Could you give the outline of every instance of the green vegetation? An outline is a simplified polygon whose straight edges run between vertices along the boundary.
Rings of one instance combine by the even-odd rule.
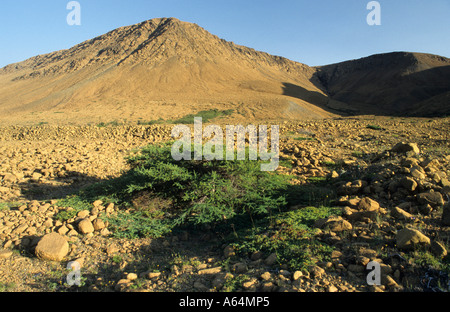
[[[89,209],[93,201],[98,200],[115,203],[121,210],[115,214],[101,217],[109,221],[109,227],[113,236],[118,238],[161,237],[173,231],[195,229],[206,225],[226,237],[231,238],[240,252],[249,252],[258,248],[266,252],[278,252],[280,260],[291,267],[300,268],[316,260],[325,259],[332,249],[314,239],[313,222],[319,218],[338,213],[336,209],[325,207],[312,207],[288,211],[289,207],[299,204],[304,205],[321,203],[327,205],[333,196],[331,191],[323,186],[320,180],[305,186],[291,184],[292,177],[274,172],[263,172],[260,167],[261,161],[175,161],[171,156],[171,144],[149,145],[134,156],[127,159],[131,169],[118,178],[95,184],[59,202],[59,206],[72,208],[60,212],[57,216],[60,220],[71,219],[78,211]],[[268,228],[272,234],[267,234]]]
[[[165,123],[164,119],[161,118],[157,120],[145,121],[139,120],[137,124],[140,125],[152,125],[161,124]]]
[[[276,253],[278,262],[286,264],[292,269],[302,270],[319,261],[324,261],[329,260],[333,249],[329,246],[319,241],[315,238],[315,234],[316,230],[313,225],[316,220],[327,217],[331,215],[339,215],[341,209],[325,207],[308,207],[292,211],[280,213],[271,218],[259,220],[257,224],[253,227],[238,231],[236,235],[234,246],[237,251],[241,253],[248,254],[258,251],[263,252],[266,254]]]
[[[216,109],[211,110],[198,112],[197,114],[191,114],[177,120],[172,121],[171,123],[176,124],[193,124],[194,122],[194,118],[197,117],[201,117],[203,123],[207,123],[219,117],[228,116],[234,113],[234,110],[230,109],[231,110],[224,110],[220,111]]]
[[[111,126],[115,127],[123,125],[123,124],[115,120],[116,121],[107,122],[109,123],[101,122],[98,124],[97,123],[97,127],[101,128]]]
[[[294,140],[301,141],[316,141],[316,138],[310,137],[297,137],[295,138],[294,139]]]
[[[367,126],[366,128],[379,131],[384,129],[380,126],[378,125],[367,125]]]
[[[6,202],[4,203],[0,203],[0,211],[3,210],[8,210],[17,208],[22,205],[20,203],[12,202]]]

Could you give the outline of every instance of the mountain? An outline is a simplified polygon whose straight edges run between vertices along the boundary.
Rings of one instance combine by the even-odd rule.
[[[174,18],[161,18],[143,22],[139,24],[120,28],[68,49],[34,57],[22,62],[6,66],[0,70],[0,115],[7,116],[9,121],[34,121],[94,122],[112,120],[142,120],[171,119],[210,109],[234,109],[235,117],[242,120],[256,119],[291,118],[320,118],[333,115],[326,109],[327,98],[315,76],[316,70],[306,65],[280,57],[261,52],[220,39],[195,24],[180,21]]]
[[[449,98],[450,94],[450,59],[435,55],[419,53],[395,52],[394,53],[380,54],[356,60],[318,67],[317,75],[332,102],[345,103],[348,112],[379,115],[420,116],[441,116],[450,114]]]
[[[450,91],[449,59],[433,55],[413,53],[399,53],[383,54],[341,63],[318,67],[313,67],[223,40],[195,24],[184,22],[174,18],[158,18],[119,28],[68,49],[33,57],[24,61],[0,68],[0,123],[15,124],[47,122],[54,123],[92,123],[116,121],[146,121],[162,119],[174,119],[209,109],[234,110],[231,118],[237,122],[246,122],[262,120],[311,119],[332,117],[343,114],[401,114],[406,115],[423,114],[440,115],[446,110]]]

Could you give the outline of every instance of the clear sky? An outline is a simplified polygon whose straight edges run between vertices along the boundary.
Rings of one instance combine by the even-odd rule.
[[[181,20],[195,23],[221,38],[262,51],[281,56],[313,66],[329,64],[385,52],[402,51],[430,53],[450,57],[450,0],[379,0],[381,7],[381,26],[368,26],[366,19],[371,10],[366,9],[370,0],[192,0],[78,0],[81,7],[81,26],[69,26],[65,20],[70,11],[65,7],[70,0],[0,0],[0,67],[37,55],[68,48],[119,27],[133,24],[157,17],[175,17]]]

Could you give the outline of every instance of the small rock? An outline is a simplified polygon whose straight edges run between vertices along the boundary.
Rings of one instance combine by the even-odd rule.
[[[364,197],[359,203],[358,205],[358,209],[361,211],[377,211],[379,210],[380,206],[378,202],[368,197]]]
[[[122,279],[118,281],[115,287],[115,290],[118,291],[122,291],[126,289],[131,283],[131,281],[127,279]]]
[[[411,214],[398,207],[395,207],[391,209],[391,215],[395,218],[401,220],[412,221],[416,218]]]
[[[277,259],[277,254],[275,253],[270,254],[265,260],[264,263],[269,266],[270,266],[276,263]]]
[[[415,191],[418,185],[416,181],[412,178],[410,177],[406,177],[401,180],[400,179],[400,183],[403,187],[404,188],[410,192],[411,192]]]
[[[412,154],[420,154],[420,150],[417,144],[415,143],[406,143],[402,142],[397,144],[391,149],[392,152],[397,153],[405,153],[412,152]]]
[[[233,246],[226,246],[224,249],[223,253],[224,253],[225,258],[229,258],[235,255],[235,251]]]
[[[295,271],[293,275],[293,280],[296,281],[303,276],[303,273],[300,271]]]
[[[137,279],[138,278],[137,274],[133,273],[129,273],[129,275],[128,273],[126,279],[132,281]]]
[[[79,231],[84,234],[87,234],[92,233],[95,231],[94,227],[92,223],[89,219],[83,219],[83,220],[79,222],[78,227]]]
[[[95,231],[100,231],[105,228],[105,224],[104,221],[98,218],[93,221],[93,226]]]
[[[248,268],[246,264],[244,263],[237,263],[232,266],[232,272],[238,274],[243,274],[247,272],[248,270]]]
[[[150,272],[147,274],[147,278],[150,279],[155,279],[160,277],[161,276],[161,272]]]
[[[327,289],[328,292],[333,292],[331,293],[338,292],[338,288],[333,285],[330,285]]]
[[[445,247],[442,243],[434,241],[432,241],[430,246],[431,250],[436,257],[445,258],[443,257],[447,256],[447,251]]]
[[[350,230],[352,229],[352,225],[341,217],[339,217],[331,216],[326,218],[317,220],[315,223],[315,227],[322,229],[326,229],[331,231],[334,232],[339,232],[343,231]]]
[[[320,278],[325,272],[326,271],[322,268],[316,265],[313,265],[309,267],[309,272],[312,276],[316,278]]]
[[[397,246],[398,248],[403,249],[410,249],[415,247],[413,246],[424,245],[430,245],[431,242],[430,239],[419,231],[414,229],[413,229],[406,228],[399,231],[396,236]]]
[[[272,277],[271,273],[269,272],[263,272],[265,273],[261,274],[261,279],[266,280],[264,281],[269,281]]]
[[[0,259],[6,259],[12,256],[13,253],[12,250],[2,249],[0,249]]]
[[[428,204],[436,208],[436,207],[440,207],[444,205],[444,200],[441,193],[439,192],[434,192],[432,189],[431,191],[423,193],[421,193],[417,195],[417,199],[419,203],[424,205]]]
[[[83,219],[89,216],[90,214],[91,213],[87,210],[82,210],[84,211],[80,211],[77,215],[78,217]]]
[[[211,275],[220,273],[222,271],[222,267],[216,267],[214,268],[209,268],[201,270],[198,271],[198,274],[201,275],[209,274]]]

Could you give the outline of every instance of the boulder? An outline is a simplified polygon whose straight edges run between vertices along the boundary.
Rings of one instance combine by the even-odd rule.
[[[342,217],[331,216],[326,218],[317,220],[315,223],[315,227],[332,231],[333,232],[339,232],[352,229],[352,224],[347,221],[342,218]]]
[[[58,262],[62,261],[69,251],[69,245],[67,241],[64,237],[57,233],[51,233],[44,236],[38,243],[35,249],[35,253],[37,257],[43,260],[58,261]]]
[[[78,226],[79,232],[84,233],[82,234],[87,234],[92,233],[95,231],[94,227],[92,223],[89,219],[83,219],[83,220],[79,222]]]
[[[407,154],[405,153],[416,154],[420,154],[420,150],[417,144],[415,143],[408,143],[403,142],[396,144],[391,150],[392,152],[397,153],[402,153]]]
[[[380,206],[378,202],[368,197],[364,197],[359,203],[358,205],[358,209],[361,211],[377,211],[379,210]]]
[[[417,195],[417,200],[420,204],[424,205],[428,204],[433,207],[440,207],[444,205],[444,200],[442,194],[439,192],[435,192],[432,189],[428,192],[421,193]]]
[[[414,229],[406,228],[399,231],[396,236],[397,246],[400,249],[411,249],[417,246],[429,246],[431,243],[430,238],[429,238],[419,231]]]

